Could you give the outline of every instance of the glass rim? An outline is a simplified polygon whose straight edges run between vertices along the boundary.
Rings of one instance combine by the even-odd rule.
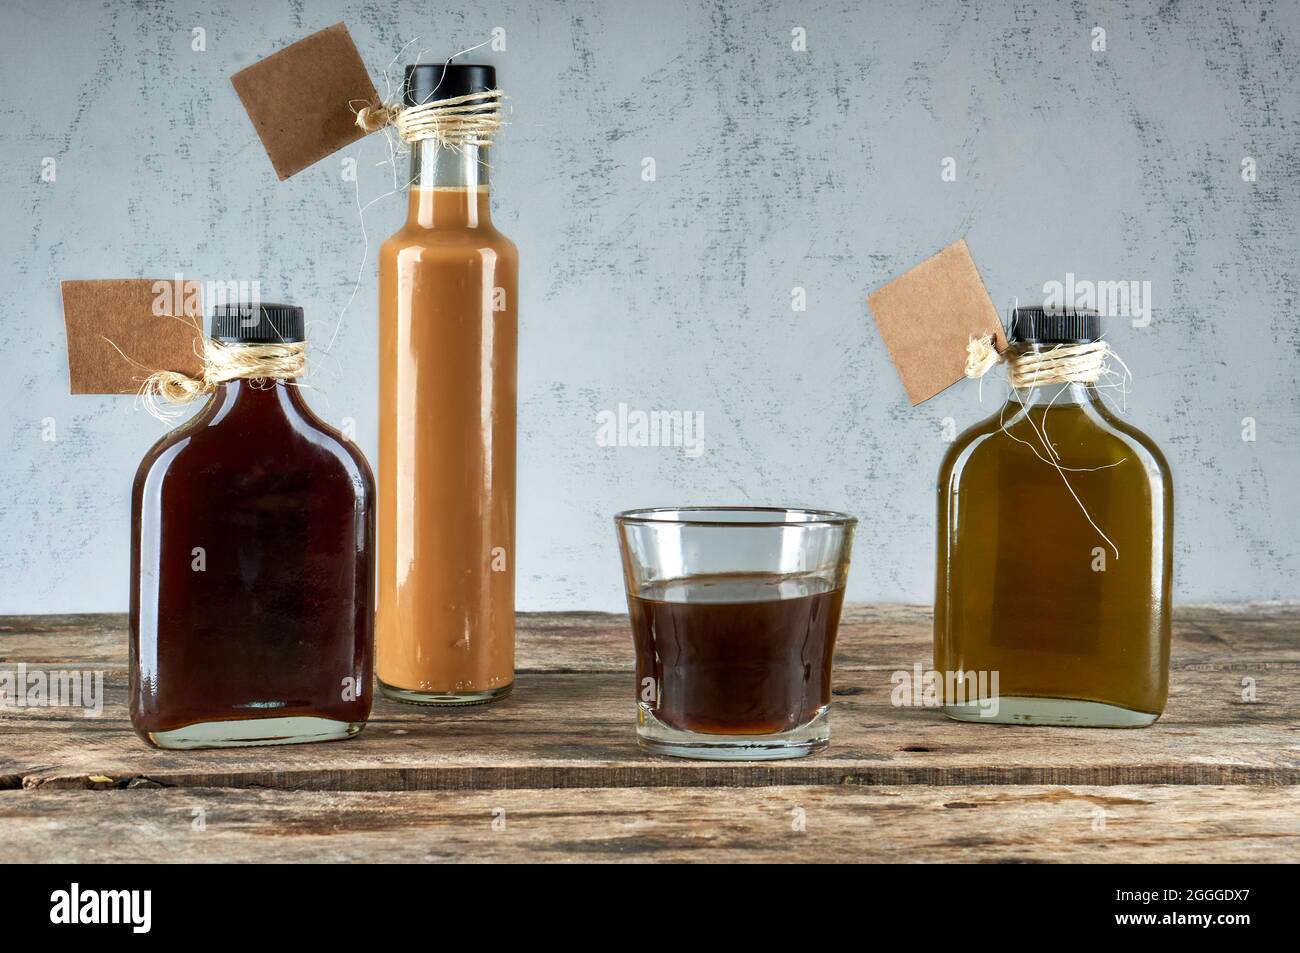
[[[800,507],[741,506],[714,505],[709,506],[651,507],[630,509],[615,514],[614,521],[619,525],[630,523],[690,526],[755,528],[807,527],[818,526],[855,526],[859,520],[851,515],[834,511]],[[801,514],[813,518],[796,520],[716,520],[689,518],[667,518],[661,514],[737,513]]]

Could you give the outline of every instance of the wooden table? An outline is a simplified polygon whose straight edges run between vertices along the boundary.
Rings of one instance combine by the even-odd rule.
[[[818,757],[763,764],[697,762],[644,755],[634,743],[630,634],[625,616],[583,613],[520,616],[517,692],[497,705],[457,710],[424,709],[381,700],[361,737],[339,743],[166,753],[148,748],[131,732],[126,710],[126,637],[124,616],[0,617],[0,668],[103,670],[107,703],[98,719],[69,708],[0,709],[0,860],[114,861],[356,860],[571,861],[1300,861],[1300,605],[1186,606],[1177,613],[1169,707],[1154,728],[1127,731],[964,725],[947,720],[934,709],[894,708],[890,673],[930,661],[930,611],[922,606],[856,606],[847,608],[837,651],[831,747]]]

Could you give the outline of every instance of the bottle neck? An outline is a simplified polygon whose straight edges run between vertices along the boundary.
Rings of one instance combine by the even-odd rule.
[[[1080,406],[1098,402],[1099,398],[1094,384],[1058,380],[1054,382],[1027,387],[1015,387],[1008,398],[1008,404],[1014,407],[1057,407]],[[1012,344],[1009,356],[1012,361],[1021,356],[1038,354],[1053,350],[1053,345],[1024,344]]]
[[[207,425],[214,426],[222,422],[256,418],[257,424],[263,426],[290,418],[301,416],[303,405],[299,389],[291,380],[256,380],[239,378],[217,384],[210,405],[211,415]]]
[[[1096,402],[1098,398],[1094,387],[1090,384],[1076,383],[1055,383],[1015,389],[1008,398],[1008,404],[1014,407],[1048,407],[1079,406]]]
[[[490,226],[488,147],[469,145],[447,148],[431,138],[412,143],[408,224],[426,228],[452,227],[473,228]]]

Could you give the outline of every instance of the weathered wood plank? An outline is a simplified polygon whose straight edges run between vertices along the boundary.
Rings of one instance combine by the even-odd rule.
[[[1300,787],[1270,789],[1208,786],[872,788],[820,786],[720,792],[715,789],[597,789],[470,792],[299,792],[215,789],[0,793],[0,862],[319,862],[387,861],[540,862],[569,861],[750,862],[1176,862],[1300,862]]]
[[[736,786],[835,784],[1300,784],[1300,664],[1223,662],[1174,670],[1169,711],[1153,728],[1126,731],[968,725],[949,721],[933,709],[893,707],[888,670],[837,673],[830,748],[820,756],[767,765],[704,763],[644,755],[634,744],[633,681],[627,673],[533,674],[521,676],[515,695],[494,705],[457,710],[419,708],[380,700],[370,725],[358,739],[327,744],[165,753],[148,748],[129,730],[124,679],[114,674],[107,680],[107,705],[101,718],[83,718],[78,710],[45,708],[0,710],[0,787],[122,787],[140,779],[181,787],[272,787],[302,790],[383,790],[669,786]],[[1241,680],[1246,673],[1255,680],[1256,702],[1243,702]]]
[[[1179,663],[1186,664],[1207,656],[1300,661],[1300,603],[1255,603],[1247,604],[1181,606],[1175,610],[1174,643]],[[631,636],[626,615],[577,612],[573,613],[521,613],[518,618],[518,670],[524,672],[626,671],[632,668]],[[0,662],[79,663],[120,671],[126,664],[126,616],[108,615],[24,616],[0,617]],[[838,670],[889,668],[931,658],[932,616],[929,606],[881,604],[849,604],[844,611],[835,663]]]

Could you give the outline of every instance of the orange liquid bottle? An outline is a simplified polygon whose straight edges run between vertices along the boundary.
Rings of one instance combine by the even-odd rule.
[[[442,144],[429,139],[412,143],[412,170],[407,223],[383,244],[380,254],[380,415],[378,593],[376,662],[381,691],[389,697],[421,704],[462,705],[492,701],[510,692],[514,675],[514,542],[517,344],[517,254],[514,244],[493,226],[490,213],[487,146]],[[495,88],[493,68],[466,64],[408,66],[405,97],[408,106]]]

